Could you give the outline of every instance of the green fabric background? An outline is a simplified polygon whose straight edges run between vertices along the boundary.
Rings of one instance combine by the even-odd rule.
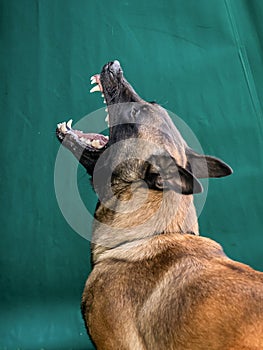
[[[228,255],[249,264],[255,268],[263,270],[262,189],[263,161],[262,157],[263,39],[263,1],[259,0],[132,0],[92,0],[0,0],[1,68],[1,240],[1,309],[0,350],[21,349],[25,350],[50,349],[91,349],[79,311],[81,293],[90,268],[89,257],[89,243],[73,231],[60,212],[54,192],[54,165],[59,145],[54,134],[56,123],[72,117],[75,121],[102,106],[100,97],[89,94],[89,77],[100,70],[102,65],[111,59],[119,59],[125,71],[125,75],[142,97],[158,102],[181,117],[196,134],[205,152],[222,158],[232,166],[234,174],[228,178],[210,181],[208,197],[200,219],[201,234],[213,238],[222,244]],[[94,207],[96,200],[83,170],[79,168],[79,186],[85,190],[87,205]],[[65,163],[65,172],[72,165]]]

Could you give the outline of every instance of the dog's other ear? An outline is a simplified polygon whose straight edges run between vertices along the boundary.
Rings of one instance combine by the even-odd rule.
[[[168,155],[162,155],[158,156],[153,156],[147,161],[146,170],[145,174],[144,179],[150,188],[158,190],[166,190],[171,189],[178,193],[186,195],[202,192],[203,189],[201,184],[188,170],[183,168],[176,163],[175,159]]]
[[[189,148],[186,149],[186,154],[188,162],[187,169],[192,173],[198,178],[203,178],[222,177],[230,175],[233,173],[233,170],[225,163],[221,160],[215,157],[204,155],[199,154]]]

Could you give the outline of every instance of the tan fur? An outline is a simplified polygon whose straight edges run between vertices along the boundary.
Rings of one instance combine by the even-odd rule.
[[[141,239],[162,233],[183,233],[192,232],[198,235],[199,233],[197,219],[192,196],[181,196],[172,191],[165,193],[146,189],[138,184],[133,185],[133,191],[136,201],[132,206],[131,199],[131,190],[129,189],[117,197],[114,197],[104,205],[100,205],[96,212],[95,218],[97,219],[94,224],[92,241],[95,246],[93,253],[93,258],[95,263],[98,254],[106,249],[114,247],[125,242]],[[122,204],[124,203],[126,209],[127,200],[129,211],[127,212],[123,209]],[[114,208],[114,211],[108,208]]]
[[[225,255],[220,245],[210,239],[199,237],[197,218],[192,195],[182,195],[171,190],[163,191],[149,190],[130,169],[123,167],[121,171],[121,180],[116,176],[112,186],[113,196],[100,203],[96,211],[92,239],[93,247],[92,251],[94,268],[85,286],[82,301],[82,310],[87,328],[98,350],[259,350],[263,350],[263,274],[230,259]],[[177,163],[185,167],[184,151],[174,149],[173,156],[178,158]],[[122,179],[126,177],[135,181],[132,185]],[[134,165],[131,169],[138,169]],[[150,148],[145,151],[150,153]]]
[[[199,178],[229,176],[233,170],[220,159],[197,153],[188,146],[165,110],[157,104],[144,101],[138,96],[123,76],[123,72],[118,61],[106,63],[98,77],[108,107],[110,126],[109,142],[100,150],[84,147],[71,129],[66,138],[63,130],[56,131],[60,140],[66,139],[65,145],[75,154],[80,148],[84,155],[79,159],[92,177],[94,188],[98,195],[99,201],[94,218],[92,245],[93,270],[87,280],[82,299],[82,312],[88,331],[98,350],[263,350],[263,274],[230,259],[225,255],[220,245],[210,239],[199,237],[197,218],[192,195],[203,191]]]
[[[87,282],[82,300],[86,310],[86,318],[90,333],[98,349],[156,349],[201,350],[209,349],[218,350],[263,349],[263,275],[247,266],[233,261],[226,257],[219,245],[210,239],[190,235],[166,234],[125,244],[112,250],[107,250],[98,257],[96,264]]]

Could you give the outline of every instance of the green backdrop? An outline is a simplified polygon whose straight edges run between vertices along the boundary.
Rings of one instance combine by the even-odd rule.
[[[228,178],[210,181],[208,197],[200,219],[201,234],[213,238],[222,244],[228,255],[249,264],[255,268],[263,270],[262,191],[263,164],[262,160],[263,36],[263,1],[259,0],[132,0],[92,0],[0,0],[1,52],[1,257],[1,309],[0,350],[21,349],[25,350],[50,349],[92,349],[85,332],[79,309],[81,293],[90,268],[89,255],[89,242],[73,231],[62,215],[56,201],[53,176],[56,156],[59,146],[54,133],[56,123],[72,117],[75,121],[102,106],[100,98],[89,94],[89,77],[100,70],[102,65],[111,59],[120,59],[128,79],[144,99],[156,100],[166,108],[178,114],[192,129],[198,137],[205,152],[222,158],[232,166],[234,174]],[[79,169],[79,186],[86,189],[86,200],[91,209],[96,203],[84,171]],[[65,172],[71,164],[65,164]]]

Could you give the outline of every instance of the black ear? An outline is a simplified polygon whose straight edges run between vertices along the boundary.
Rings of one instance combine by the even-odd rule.
[[[191,194],[198,193],[202,192],[203,189],[201,184],[188,170],[183,168],[176,163],[175,159],[168,155],[161,155],[159,156],[153,156],[147,161],[146,170],[145,174],[144,179],[150,188],[158,190],[164,190],[169,189],[173,190],[178,193],[186,195]]]
[[[188,163],[187,167],[197,178],[218,177],[222,177],[230,175],[233,173],[233,170],[225,163],[221,160],[212,156],[202,155],[195,152],[192,149],[188,148],[186,152]]]

